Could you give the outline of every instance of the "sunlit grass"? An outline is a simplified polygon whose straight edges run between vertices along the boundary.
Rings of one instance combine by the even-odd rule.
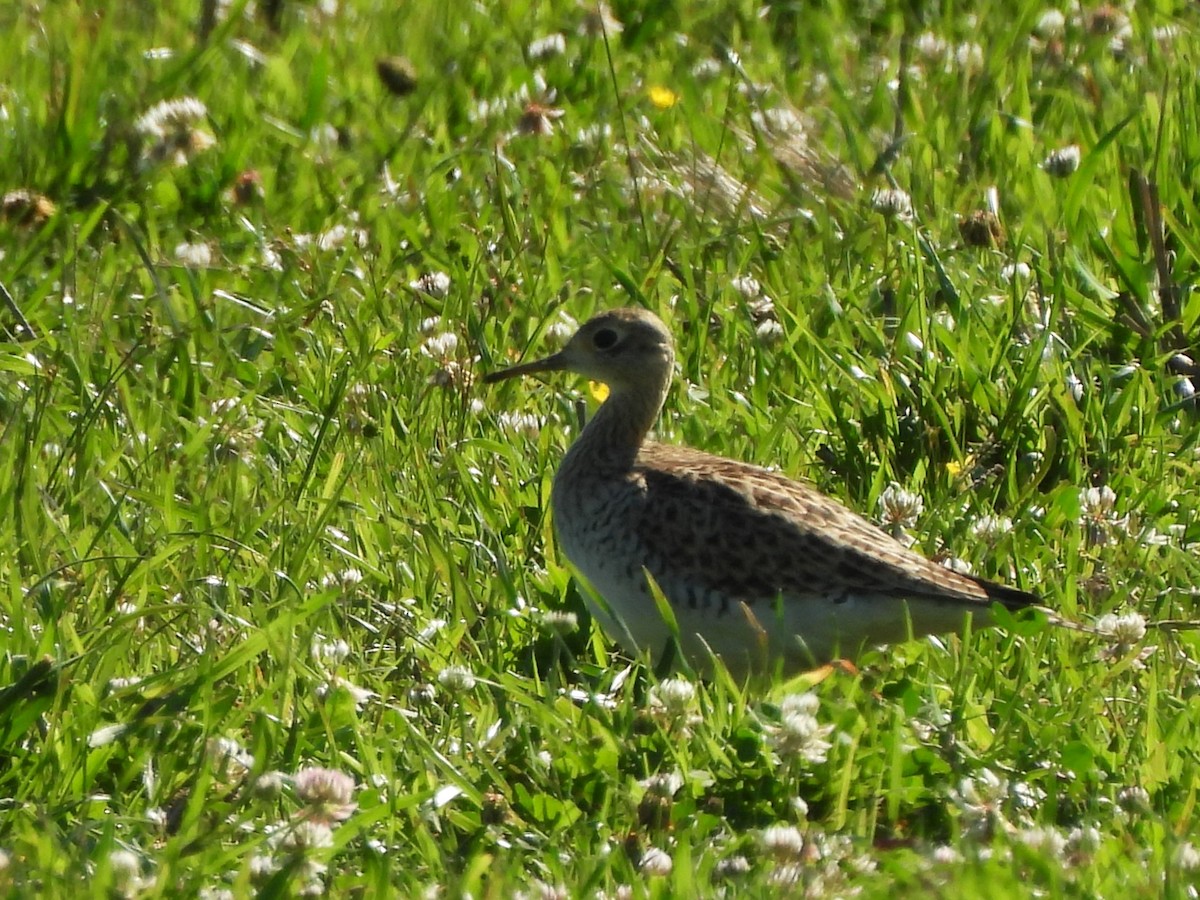
[[[922,500],[902,526],[922,552],[1037,592],[1067,617],[1092,622],[1108,613],[1187,624],[1194,616],[1200,136],[1195,7],[1167,2],[1054,14],[1032,2],[906,16],[900,5],[273,3],[226,6],[203,41],[192,4],[25,4],[0,14],[0,885],[6,893],[265,896],[326,892],[418,896],[965,895],[1191,896],[1197,888],[1197,640],[1186,628],[1138,631],[1136,618],[1104,619],[1107,637],[1056,630],[1041,621],[871,651],[854,674],[746,694],[724,681],[660,681],[591,626],[547,515],[553,469],[578,428],[588,384],[479,385],[480,374],[551,346],[598,308],[641,303],[662,314],[679,340],[679,373],[658,432],[665,439],[762,464],[802,477],[875,520],[903,489]]]

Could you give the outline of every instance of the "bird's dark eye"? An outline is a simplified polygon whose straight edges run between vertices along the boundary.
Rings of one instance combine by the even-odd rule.
[[[618,342],[618,334],[613,330],[608,328],[604,328],[597,331],[593,337],[593,344],[595,348],[602,351],[610,349]]]

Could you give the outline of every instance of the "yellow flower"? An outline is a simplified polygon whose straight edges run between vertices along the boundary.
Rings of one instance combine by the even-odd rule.
[[[649,88],[648,93],[650,101],[656,108],[665,110],[674,106],[678,100],[678,95],[673,91],[667,87],[655,85]]]
[[[946,472],[953,478],[961,474],[963,468],[962,464],[956,461],[950,461],[945,464]]]

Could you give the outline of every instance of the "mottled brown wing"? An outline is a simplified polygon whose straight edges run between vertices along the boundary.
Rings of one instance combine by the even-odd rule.
[[[750,602],[784,595],[813,596],[871,595],[909,599],[949,600],[987,608],[995,600],[1015,610],[1038,602],[1036,595],[953,572],[920,556],[840,504],[813,489],[768,470],[687,449],[649,443],[643,448],[635,474],[645,492],[647,514],[639,521],[639,535],[650,556],[651,571],[657,559],[671,559],[676,569],[692,573],[705,588]]]

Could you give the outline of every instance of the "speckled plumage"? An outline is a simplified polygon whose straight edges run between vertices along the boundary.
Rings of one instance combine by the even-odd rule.
[[[649,573],[672,605],[685,655],[702,670],[716,653],[738,677],[777,666],[789,673],[858,653],[863,647],[960,628],[969,611],[977,624],[987,624],[992,601],[1017,610],[1038,602],[1034,594],[957,573],[925,559],[837,502],[774,471],[689,449],[644,440],[663,405],[673,372],[674,352],[671,336],[657,316],[639,309],[618,309],[596,315],[580,329],[557,355],[489,375],[488,381],[539,371],[570,370],[607,384],[611,393],[565,456],[554,481],[552,502],[556,532],[563,552],[599,595],[598,615],[609,634],[631,649],[662,650],[671,634],[654,601],[645,573]]]

